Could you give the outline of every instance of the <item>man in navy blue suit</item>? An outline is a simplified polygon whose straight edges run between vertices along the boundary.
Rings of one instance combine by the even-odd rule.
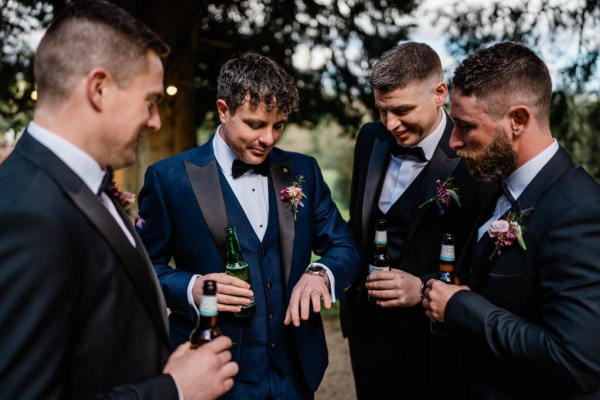
[[[217,109],[221,124],[212,138],[204,145],[149,166],[140,195],[140,213],[146,222],[139,231],[153,263],[170,309],[171,342],[174,346],[186,340],[194,324],[203,281],[208,278],[216,280],[220,327],[235,343],[232,353],[241,367],[233,389],[227,398],[272,398],[301,399],[312,398],[321,381],[329,361],[320,313],[321,300],[328,309],[357,276],[360,260],[359,247],[346,223],[339,214],[315,158],[274,148],[281,135],[289,114],[298,108],[298,93],[292,78],[274,61],[258,54],[246,53],[225,63],[218,78]],[[225,273],[225,229],[229,224],[236,227],[243,255],[250,266],[252,286]],[[256,303],[256,311],[250,318],[238,318],[233,314],[253,296]],[[291,188],[300,203],[281,195]],[[311,264],[311,251],[321,258]],[[169,265],[173,259],[175,267]]]

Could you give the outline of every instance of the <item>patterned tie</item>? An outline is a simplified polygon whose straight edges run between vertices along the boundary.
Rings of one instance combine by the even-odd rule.
[[[249,170],[253,169],[255,173],[260,175],[267,176],[269,171],[269,160],[268,158],[261,163],[256,165],[248,164],[238,159],[234,159],[232,166],[232,177],[235,179],[241,176]]]
[[[399,144],[395,141],[390,141],[390,151],[393,156],[400,157],[413,157],[423,162],[427,162],[428,161],[426,157],[422,148],[420,147],[409,147],[403,146]]]

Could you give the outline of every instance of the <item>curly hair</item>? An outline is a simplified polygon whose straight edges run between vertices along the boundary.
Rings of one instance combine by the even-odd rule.
[[[299,95],[293,79],[279,64],[267,57],[252,52],[248,52],[226,62],[221,68],[218,79],[217,98],[226,101],[232,116],[238,107],[244,103],[249,96],[250,104],[257,105],[263,102],[269,112],[276,108],[285,115],[298,110],[299,104]]]

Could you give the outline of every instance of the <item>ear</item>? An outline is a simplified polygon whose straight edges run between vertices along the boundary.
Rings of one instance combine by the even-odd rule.
[[[442,81],[437,84],[434,88],[433,93],[436,105],[439,106],[443,106],[447,98],[448,94],[448,89],[447,84]]]
[[[229,114],[229,108],[227,104],[224,100],[218,98],[217,103],[217,108],[219,116],[220,121],[223,125],[227,121]]]
[[[89,102],[96,111],[100,111],[104,110],[109,83],[111,79],[109,72],[104,68],[95,68],[89,72],[86,78],[86,92]]]
[[[525,106],[514,106],[509,112],[510,121],[511,125],[511,130],[514,136],[520,136],[528,127],[531,120],[531,111]]]

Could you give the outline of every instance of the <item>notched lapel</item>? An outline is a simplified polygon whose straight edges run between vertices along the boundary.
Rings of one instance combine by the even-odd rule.
[[[185,168],[198,204],[210,232],[221,255],[223,260],[226,260],[225,249],[225,229],[228,223],[227,215],[223,198],[216,159],[214,158],[204,165],[198,165],[189,161],[185,161]]]
[[[293,250],[295,235],[295,225],[294,214],[291,204],[287,201],[280,201],[280,190],[292,185],[294,180],[292,175],[291,162],[289,159],[285,159],[278,163],[272,156],[270,166],[270,171],[276,199],[280,237],[280,243],[285,282],[286,288],[288,282],[291,269]]]

